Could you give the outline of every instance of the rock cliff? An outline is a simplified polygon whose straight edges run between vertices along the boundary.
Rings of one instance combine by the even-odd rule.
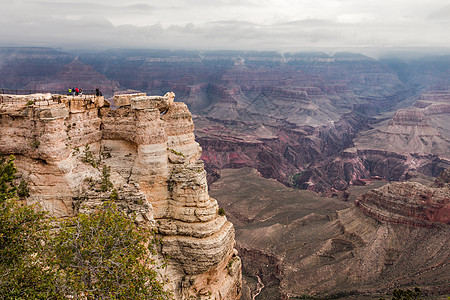
[[[438,176],[441,171],[450,167],[450,113],[450,89],[441,89],[439,90],[430,90],[419,96],[411,108],[397,110],[392,117],[373,125],[373,128],[359,132],[353,142],[353,147],[345,149],[340,155],[315,162],[303,173],[297,179],[297,186],[319,192],[328,191],[333,188],[341,191],[360,179],[369,179],[372,175],[395,181],[408,179],[412,170],[430,176]]]
[[[439,223],[450,224],[450,190],[448,187],[436,188],[431,188],[415,182],[398,182],[389,184],[380,188],[372,190],[360,197],[356,203],[362,212],[371,217],[380,221],[403,224],[418,227],[425,227],[429,228],[439,226]]]
[[[221,206],[226,207],[228,216],[235,226],[237,246],[243,263],[244,286],[242,299],[252,299],[256,293],[260,299],[378,299],[392,293],[392,289],[407,289],[418,287],[431,299],[440,299],[449,293],[450,267],[450,228],[448,222],[449,188],[431,188],[415,183],[396,183],[386,186],[387,182],[373,181],[373,187],[385,184],[381,189],[370,191],[360,203],[375,213],[390,219],[382,219],[374,214],[367,216],[350,201],[343,201],[336,198],[321,197],[310,191],[287,188],[277,181],[262,178],[257,171],[243,168],[238,170],[227,169],[222,171],[222,178],[211,185],[211,194],[219,199]],[[349,189],[350,199],[369,190],[371,186],[354,186]],[[448,173],[444,173],[437,181],[437,185],[448,184]]]
[[[171,281],[169,288],[174,289],[175,299],[238,299],[241,291],[241,263],[234,246],[234,228],[225,216],[219,215],[217,201],[209,196],[204,167],[200,160],[201,148],[195,141],[192,117],[185,104],[174,101],[174,93],[168,93],[164,97],[141,94],[119,96],[115,99],[118,108],[113,111],[103,97],[70,97],[58,95],[0,96],[0,154],[15,154],[19,175],[29,184],[30,196],[25,200],[29,203],[39,203],[54,216],[60,218],[71,217],[79,211],[94,207],[110,196],[112,187],[118,191],[117,202],[126,213],[135,215],[137,221],[143,226],[155,226],[162,239],[160,256],[169,257],[166,272]]]
[[[195,119],[197,140],[203,148],[202,156],[210,182],[217,179],[221,168],[256,167],[263,176],[276,179],[288,186],[294,180],[296,185],[319,191],[344,188],[358,180],[374,175],[393,180],[405,178],[411,170],[434,176],[449,165],[450,142],[449,95],[449,57],[432,57],[409,60],[384,58],[379,60],[352,53],[288,53],[240,51],[109,50],[104,52],[70,54],[48,48],[0,48],[0,88],[19,88],[65,89],[73,84],[78,84],[86,90],[99,85],[105,93],[109,94],[118,89],[162,93],[168,90],[175,91],[179,99],[188,105]],[[391,171],[386,161],[394,161],[396,171]],[[354,160],[347,157],[349,152],[359,156]],[[398,155],[405,157],[404,163],[399,162]],[[328,174],[327,169],[334,169],[336,173]],[[379,154],[366,156],[367,151]]]

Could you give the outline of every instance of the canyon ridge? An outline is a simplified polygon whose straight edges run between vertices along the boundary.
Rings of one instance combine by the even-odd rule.
[[[201,156],[212,195],[225,210],[236,229],[236,244],[243,267],[242,299],[280,299],[312,297],[365,297],[388,294],[395,288],[412,288],[419,285],[428,295],[449,295],[448,184],[450,119],[450,56],[422,56],[415,54],[387,55],[378,59],[352,53],[288,53],[245,51],[110,50],[96,53],[71,53],[49,48],[0,48],[0,88],[10,89],[59,91],[63,95],[68,87],[79,86],[86,90],[100,89],[113,104],[113,94],[137,93],[162,94],[174,90],[178,100],[187,104],[195,124],[195,138],[203,149]],[[180,160],[175,151],[168,154],[169,159]],[[95,153],[100,156],[100,148],[94,147]]]
[[[164,97],[141,94],[118,96],[115,102],[119,107],[113,111],[103,97],[91,95],[69,96],[50,94],[39,94],[20,96],[0,94],[0,152],[5,155],[14,154],[20,180],[26,181],[30,195],[22,200],[28,204],[37,203],[53,217],[62,219],[95,209],[109,199],[113,189],[117,195],[115,200],[120,210],[136,220],[139,226],[156,228],[160,241],[157,260],[167,260],[167,267],[161,271],[171,280],[165,287],[173,291],[174,299],[238,299],[241,292],[241,262],[234,247],[234,228],[220,212],[217,201],[209,196],[205,170],[200,160],[201,150],[193,135],[194,126],[191,115],[185,104],[174,101],[174,93],[167,93]]]

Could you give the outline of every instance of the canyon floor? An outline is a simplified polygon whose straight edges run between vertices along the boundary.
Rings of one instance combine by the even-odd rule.
[[[210,193],[226,211],[228,219],[235,225],[237,247],[243,263],[244,285],[242,299],[302,299],[308,297],[327,299],[333,298],[352,299],[375,299],[392,293],[393,289],[420,286],[428,299],[445,299],[445,297],[432,295],[449,293],[450,272],[449,259],[450,232],[448,226],[428,229],[379,222],[365,215],[352,202],[358,195],[388,183],[384,181],[375,181],[367,186],[354,186],[349,189],[349,200],[345,201],[338,195],[332,198],[322,197],[309,191],[291,189],[274,180],[262,178],[254,168],[221,170],[221,179],[210,186]],[[423,176],[417,179],[425,184],[431,182],[429,178]]]

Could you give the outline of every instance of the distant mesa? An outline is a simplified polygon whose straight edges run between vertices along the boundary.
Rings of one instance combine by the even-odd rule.
[[[84,90],[94,90],[98,87],[106,97],[112,95],[119,89],[119,83],[108,79],[105,75],[98,72],[93,67],[82,62],[76,57],[73,61],[68,64],[63,66],[62,69],[55,73],[35,80],[28,83],[23,89],[54,91],[61,90],[68,90],[68,88],[80,87]]]
[[[403,224],[416,227],[425,227],[430,228],[439,226],[439,223],[450,224],[450,189],[447,182],[438,188],[428,187],[416,182],[399,182],[388,184],[380,188],[370,191],[359,198],[356,204],[365,214],[379,221],[399,224]],[[436,180],[440,182],[447,181],[442,177],[448,176],[449,170],[445,170],[442,175]]]

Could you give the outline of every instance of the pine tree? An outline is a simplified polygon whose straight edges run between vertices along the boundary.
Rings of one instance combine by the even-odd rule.
[[[169,299],[171,294],[164,289],[164,281],[156,270],[158,266],[152,255],[156,253],[154,247],[156,240],[151,231],[138,227],[124,213],[119,211],[113,203],[106,202],[99,210],[90,214],[80,214],[76,217],[62,223],[52,242],[53,251],[55,255],[55,263],[60,269],[60,282],[65,294],[70,295],[76,298],[92,299]]]
[[[55,299],[57,298],[54,288],[54,275],[52,270],[47,267],[45,256],[39,254],[43,254],[43,242],[48,239],[48,223],[44,220],[45,213],[39,210],[34,206],[20,205],[17,199],[17,189],[14,185],[14,178],[17,171],[14,165],[14,155],[7,158],[3,157],[0,158],[0,299]]]
[[[14,165],[14,156],[8,158],[0,157],[0,299],[156,299],[170,299],[172,294],[164,289],[165,278],[161,277],[157,270],[162,267],[151,257],[156,254],[155,247],[157,240],[150,230],[139,227],[113,204],[107,202],[98,211],[88,214],[80,214],[75,217],[60,223],[58,227],[50,227],[48,215],[35,206],[20,205],[17,196],[17,189],[14,185],[15,174],[17,170]]]

